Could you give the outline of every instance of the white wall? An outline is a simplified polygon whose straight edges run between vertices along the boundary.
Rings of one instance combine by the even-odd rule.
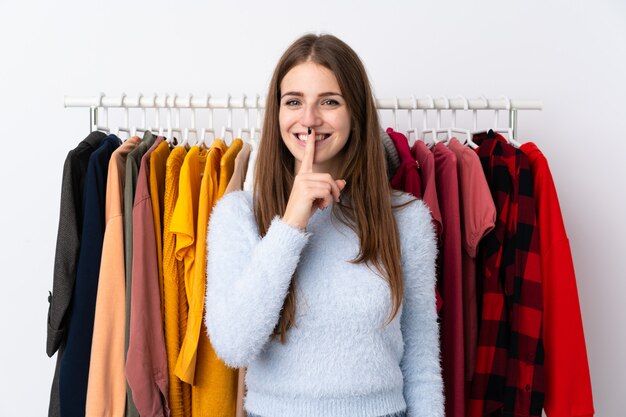
[[[296,37],[308,31],[333,33],[348,42],[365,61],[377,97],[443,95],[531,98],[543,100],[544,111],[520,113],[520,140],[534,140],[547,156],[553,172],[572,245],[598,416],[623,416],[626,337],[623,323],[626,318],[626,269],[624,265],[626,196],[625,179],[626,134],[623,123],[626,112],[626,4],[621,1],[539,1],[513,2],[484,1],[463,3],[410,1],[380,2],[374,7],[355,1],[318,0],[314,2],[274,1],[241,2],[227,1],[183,2],[109,0],[105,2],[71,1],[0,2],[0,125],[4,158],[0,164],[0,211],[2,287],[0,294],[0,416],[45,416],[55,360],[45,356],[47,296],[51,287],[62,169],[65,154],[88,133],[88,110],[63,108],[63,95],[161,93],[264,94],[273,68],[281,53]]]

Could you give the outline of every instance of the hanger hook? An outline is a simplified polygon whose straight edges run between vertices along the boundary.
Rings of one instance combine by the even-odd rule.
[[[213,127],[213,108],[210,103],[211,98],[212,98],[211,94],[207,93],[205,97],[205,103],[204,107],[209,109],[209,117],[208,126],[201,129],[200,137],[198,139],[198,144],[206,147],[210,146],[206,138],[207,133],[213,133],[213,139],[215,139],[215,133]]]
[[[442,99],[443,99],[445,104],[443,105],[445,106],[444,109],[450,109],[450,105],[448,97],[444,95],[443,97],[442,95]]]
[[[168,136],[168,140],[172,141],[171,136],[171,125],[172,113],[171,108],[169,104],[169,94],[166,93],[163,100],[163,108],[166,108],[167,120]],[[159,136],[163,136],[165,132],[163,131],[165,130],[163,126],[162,125],[159,131]]]
[[[93,129],[103,131],[109,133],[111,132],[108,126],[108,108],[104,106],[103,101],[104,95],[103,91],[99,93],[98,103],[95,111],[94,124]],[[98,114],[100,108],[102,109],[103,117],[105,124],[101,126],[98,122]]]
[[[222,138],[226,143],[226,140],[225,135],[227,131],[231,133],[231,140],[233,134],[232,129],[232,115],[231,98],[231,94],[229,93],[228,92],[226,100],[226,104],[228,111],[228,115],[227,124],[226,126],[222,126]]]
[[[141,128],[145,129],[146,125],[146,113],[145,109],[141,105],[141,100],[143,97],[143,95],[140,91],[137,96],[137,107],[141,109],[142,115],[142,124],[140,128],[141,130]],[[136,136],[137,132],[137,127],[133,125],[132,134],[131,136]]]
[[[393,121],[394,128],[397,132],[398,129],[397,118],[397,111],[399,107],[398,101],[398,97],[396,96],[395,95],[394,102],[394,107],[392,111]]]
[[[422,120],[423,124],[423,132],[427,130],[427,123],[428,117],[427,108],[424,108],[423,110],[422,108],[423,116]],[[429,109],[434,109],[435,107],[434,101],[431,95],[426,95],[429,101]]]
[[[463,101],[463,110],[466,111],[470,108],[469,107],[467,98],[461,95],[459,95],[455,97],[455,99],[459,99]],[[455,108],[452,112],[452,119],[453,128],[457,128],[456,123],[456,110]]]
[[[243,132],[249,133],[250,131],[249,123],[250,107],[246,106],[246,102],[247,96],[245,93],[242,93],[242,105],[244,109],[244,128],[242,129],[240,128],[237,136],[243,140],[242,136]]]
[[[511,125],[511,101],[508,96],[502,94],[501,98],[505,100],[506,104],[506,108],[508,115],[509,121],[507,131],[509,138],[509,143],[519,148],[522,145],[515,138],[515,133]]]
[[[489,102],[485,95],[482,95],[481,93],[480,97],[484,102],[485,109],[489,109]]]
[[[104,96],[105,96],[103,92],[100,92],[99,97],[98,103],[98,107],[103,109],[103,113],[105,117],[105,121],[107,126],[108,126],[108,112],[107,108],[103,105],[103,100]]]
[[[474,108],[472,109],[473,117],[473,130],[474,132],[477,131],[477,112],[478,108]],[[482,107],[486,109],[489,107],[488,102],[488,101],[484,95],[480,95],[479,97],[484,103],[484,107]]]
[[[452,116],[452,127],[456,128],[456,110],[454,107],[451,112]],[[458,96],[454,98],[458,98],[461,96]]]
[[[450,105],[448,97],[444,95],[444,96],[440,97],[444,100],[444,109],[450,109]],[[438,109],[438,114],[440,120],[440,114],[441,109]]]
[[[160,125],[160,111],[157,104],[157,95],[153,92],[151,99],[151,107],[154,108],[155,112],[155,121],[156,127],[152,129],[152,128],[149,130],[158,130]]]
[[[191,103],[193,95],[190,93],[187,98],[187,106],[191,111],[191,123],[192,127],[190,128],[185,128],[183,134],[183,140],[182,138],[183,143],[187,144],[188,142],[190,129],[194,129],[195,127],[195,111],[192,107]]]
[[[510,116],[510,111],[511,105],[510,100],[507,96],[503,95],[501,95],[500,98],[504,100],[505,100],[505,108],[509,114]]]
[[[494,109],[494,124],[493,128],[494,132],[498,131],[499,119],[499,111],[500,111],[496,106]]]
[[[125,125],[125,132],[130,136],[129,116],[129,108],[128,106],[124,106],[124,99],[126,98],[126,94],[122,92],[122,97],[120,101],[121,107],[122,105],[124,109]]]
[[[438,107],[436,111],[436,128],[433,132],[433,139],[435,143],[439,142],[438,138],[438,134],[441,133],[450,133],[450,131],[448,130],[442,129],[441,124],[441,112],[442,108]],[[444,102],[443,109],[449,109],[450,107],[449,101],[447,97],[448,96],[441,96],[441,98]]]
[[[117,107],[124,109],[125,119],[125,124],[124,126],[120,126],[118,125],[116,134],[119,138],[120,132],[123,131],[128,132],[128,108],[124,106],[124,100],[126,96],[126,94],[122,92],[120,96],[119,102],[117,103]]]
[[[511,104],[510,100],[507,96],[503,95],[500,97],[505,100],[506,104],[506,110],[510,110],[511,106]]]
[[[172,123],[173,115],[173,107],[171,101],[169,100],[170,96],[168,95],[165,102],[168,109],[168,132],[167,134],[169,139],[172,140],[172,133],[173,127],[172,128],[173,121]]]
[[[430,109],[435,109],[435,103],[433,97],[431,95],[427,95],[427,97],[429,100],[430,105]]]
[[[165,109],[167,106],[167,101],[169,97],[170,96],[166,93],[162,96],[161,104],[161,108]],[[159,136],[163,136],[165,129],[163,125],[164,124],[159,123]],[[168,120],[168,125],[170,124],[169,120],[170,116],[169,112],[167,112]],[[171,137],[167,139],[171,140]],[[159,113],[161,112],[159,109]]]
[[[437,116],[437,129],[440,129],[441,127],[441,108],[437,108],[437,112],[436,110]],[[444,101],[444,105],[443,109],[448,109],[450,108],[449,101],[447,97],[448,96],[443,96],[440,98]]]
[[[469,104],[468,99],[464,96],[460,95],[456,98],[463,100],[464,105],[464,109],[465,111],[469,110]]]
[[[413,128],[413,124],[412,122],[414,109],[418,108],[417,107],[417,101],[414,95],[411,95],[411,106],[408,110],[408,119],[409,128],[407,132],[410,132]]]
[[[256,112],[257,110],[256,117],[255,130],[258,130],[260,134],[261,132],[261,127],[262,111],[260,99],[261,99],[260,95],[257,93],[255,98]],[[253,133],[255,132],[251,132],[251,141],[255,140]]]
[[[416,141],[418,136],[417,132],[417,128],[413,126],[413,118],[414,112],[417,108],[417,100],[415,95],[411,95],[411,106],[407,109],[408,119],[408,128],[406,132],[406,136],[410,146],[412,145],[411,140],[411,133],[415,134]]]

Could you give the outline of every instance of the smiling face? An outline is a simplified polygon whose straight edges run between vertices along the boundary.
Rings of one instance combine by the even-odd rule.
[[[307,61],[294,67],[285,75],[280,84],[280,96],[279,122],[282,139],[285,144],[295,159],[295,174],[299,171],[300,166],[304,153],[307,128],[310,127],[316,131],[316,141],[313,172],[326,172],[335,176],[341,162],[341,151],[349,138],[351,129],[350,116],[335,75],[328,69],[311,61]]]

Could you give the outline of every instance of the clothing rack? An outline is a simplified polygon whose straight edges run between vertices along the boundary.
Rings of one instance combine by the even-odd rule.
[[[256,129],[260,129],[260,113],[265,107],[265,99],[258,94],[253,97],[249,97],[243,93],[241,97],[234,97],[228,93],[225,98],[212,97],[209,93],[203,96],[170,94],[145,96],[141,93],[132,98],[123,93],[118,96],[105,96],[102,92],[98,96],[84,97],[64,96],[64,107],[90,107],[90,131],[99,130],[108,130],[108,108],[125,108],[125,124],[117,130],[130,133],[129,118],[129,108],[143,109],[143,131],[146,125],[145,109],[169,109],[167,124],[169,132],[180,131],[180,109],[228,109],[228,129],[232,134],[232,110],[258,110]],[[508,110],[508,128],[499,130],[509,131],[513,137],[517,137],[517,110],[542,110],[543,104],[540,100],[510,99],[506,96],[490,99],[483,97],[469,99],[463,96],[434,98],[430,95],[423,98],[412,96],[408,98],[376,98],[376,106],[378,110],[392,110],[395,124],[397,110],[422,110],[425,115],[428,110],[437,110],[437,128],[427,129],[426,118],[423,119],[423,131],[430,131],[434,134],[445,129],[441,127],[441,110],[452,110],[452,124],[456,129],[456,110],[468,111],[472,109],[474,116],[474,130],[476,130],[476,110],[494,110],[494,128],[498,126],[499,110]],[[185,130],[195,130],[196,111],[192,112],[191,127]],[[160,115],[157,111],[156,116],[157,128],[160,128]],[[248,113],[246,111],[245,128],[249,129]],[[212,130],[212,111],[208,129]],[[98,123],[103,117],[105,125]],[[173,129],[172,118],[176,118]]]

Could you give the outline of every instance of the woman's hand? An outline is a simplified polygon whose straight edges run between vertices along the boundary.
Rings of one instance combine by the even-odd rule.
[[[313,173],[313,166],[315,147],[315,132],[312,128],[307,138],[303,159],[298,173],[295,178],[284,215],[282,219],[288,224],[301,229],[305,229],[310,218],[317,209],[324,209],[332,203],[333,199],[338,203],[340,194],[346,184],[345,180],[334,180],[330,174],[326,173]]]

